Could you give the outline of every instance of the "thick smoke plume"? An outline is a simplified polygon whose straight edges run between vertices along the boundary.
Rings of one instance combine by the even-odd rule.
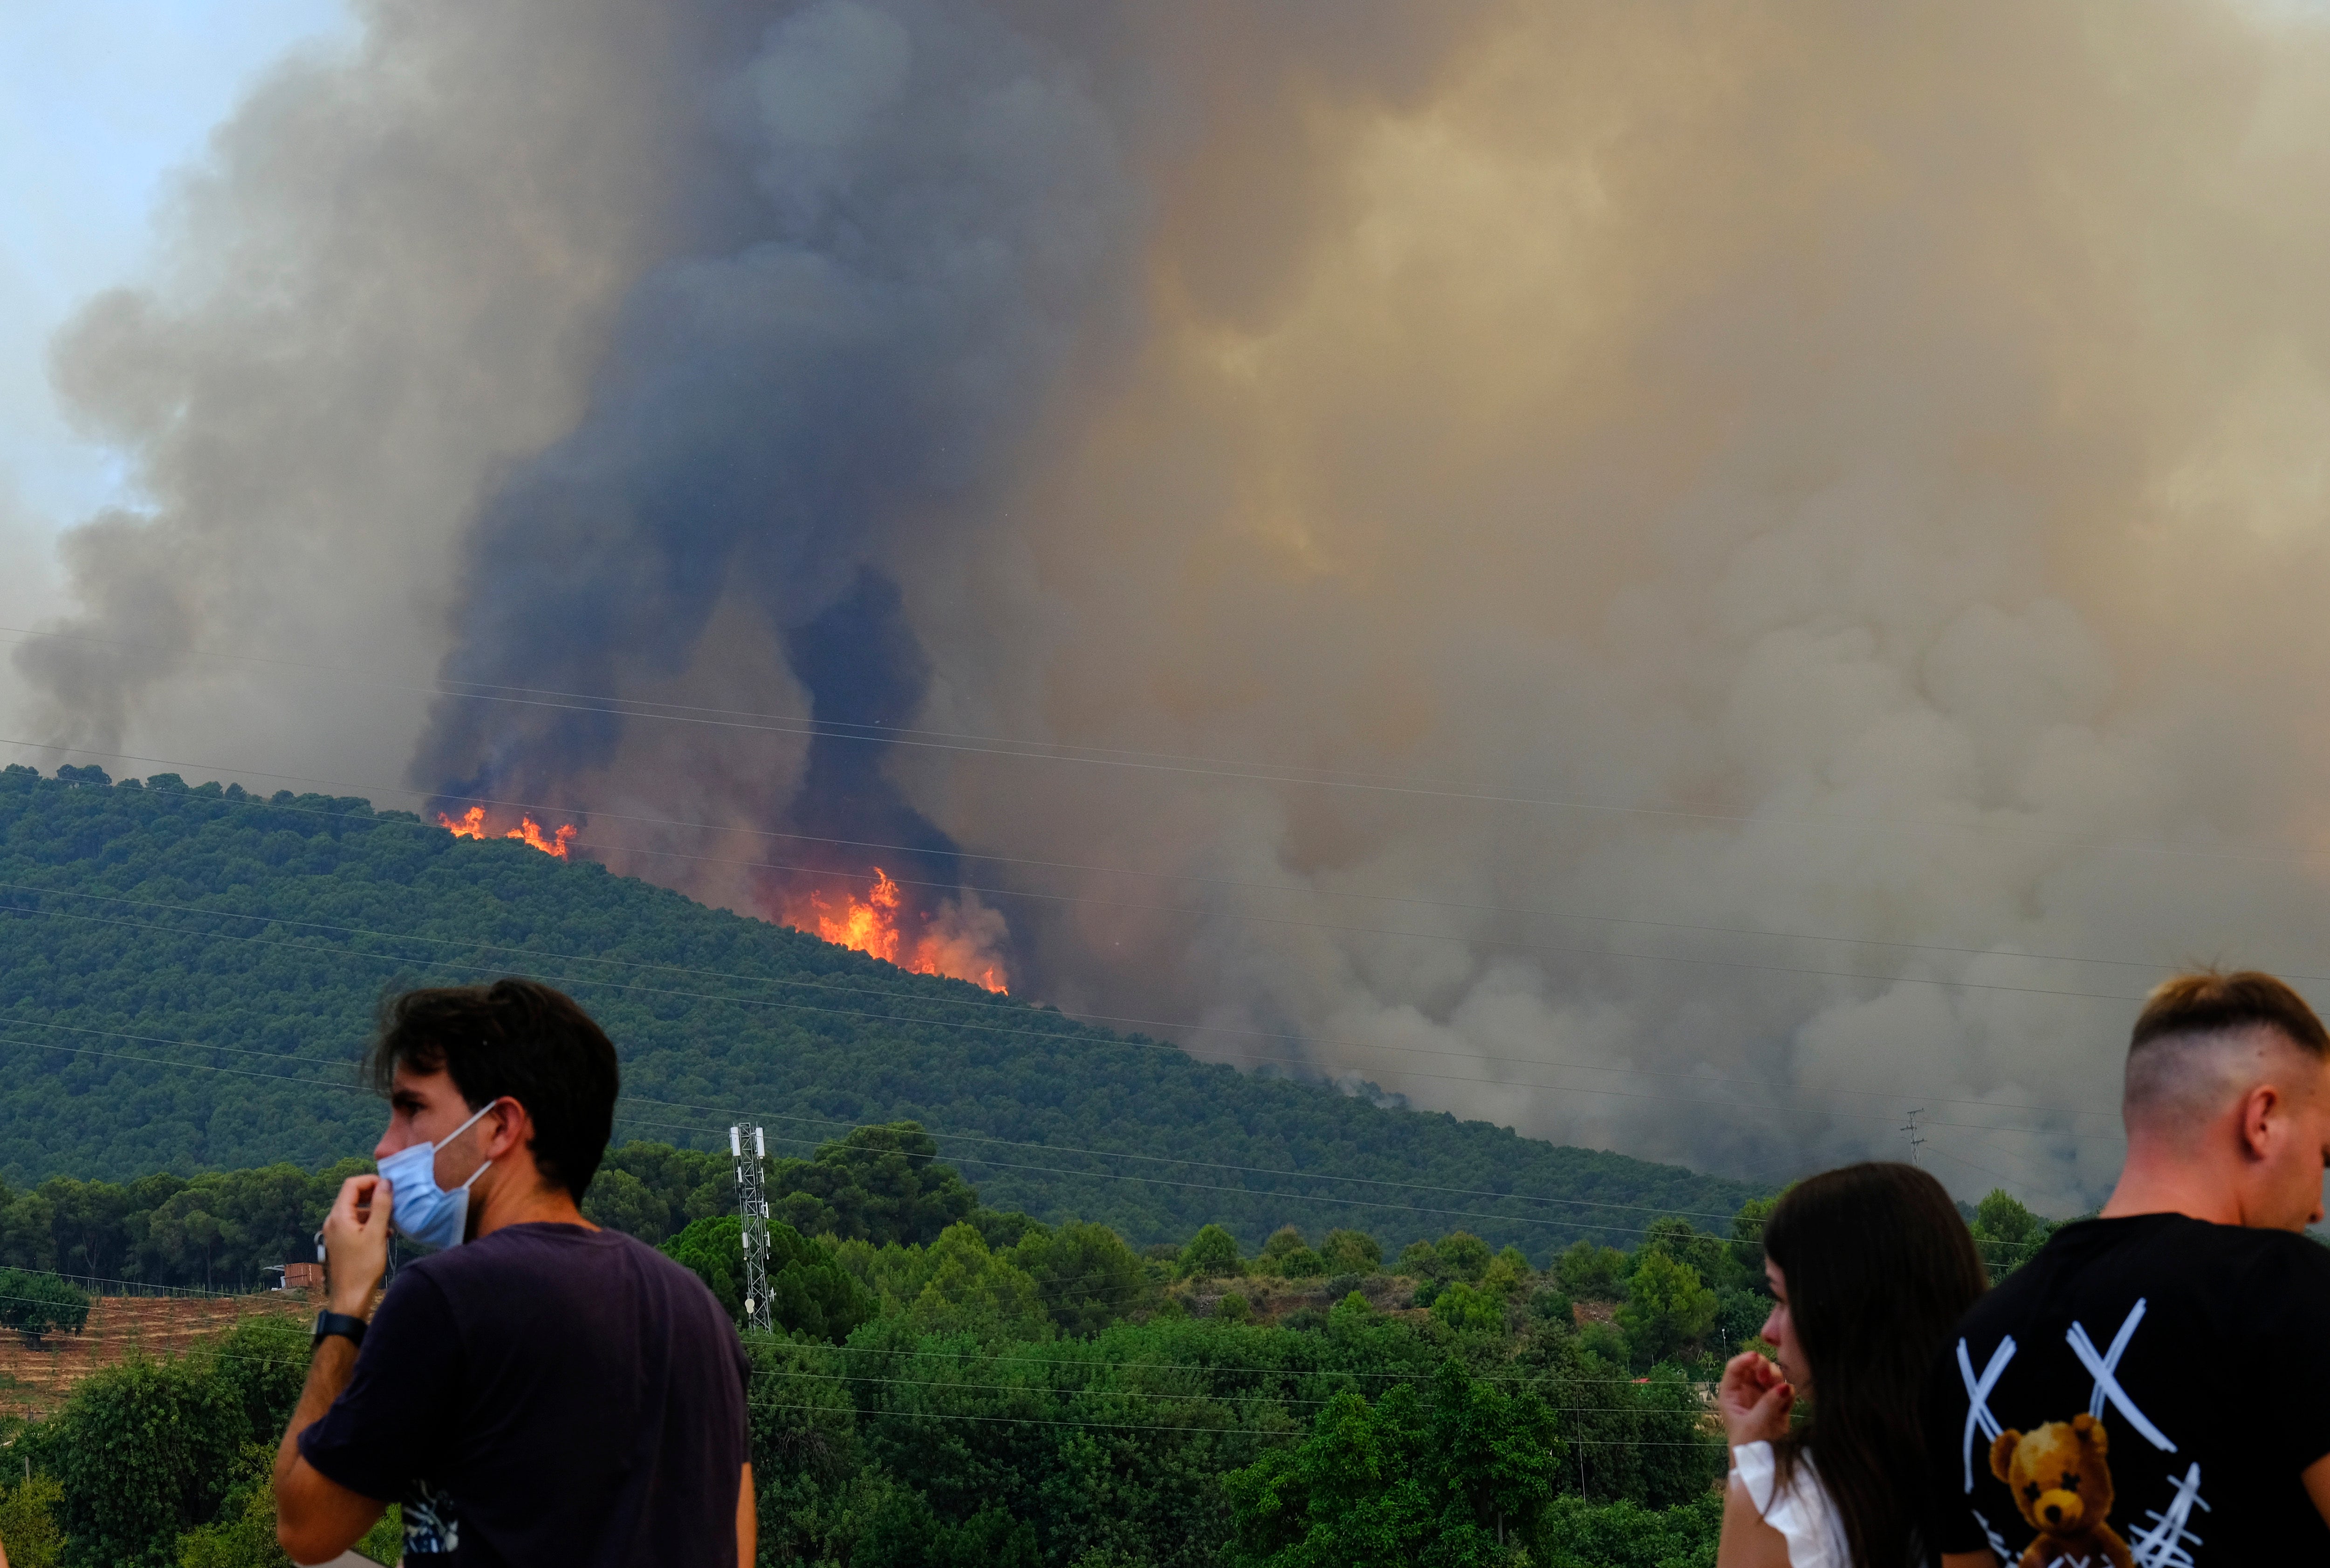
[[[2311,973],[2325,902],[2322,707],[2330,515],[2330,113],[2321,28],[2233,5],[1317,5],[1270,8],[836,0],[786,5],[382,2],[356,58],[289,67],[230,124],[181,203],[165,284],[98,298],[58,348],[61,384],[132,460],[152,511],[94,519],[66,542],[75,614],[19,656],[43,741],[318,773],[401,750],[421,790],[563,808],[613,864],[772,916],[884,864],[946,939],[1009,964],[1015,989],[1100,1015],[1173,1023],[1192,1049],[1569,1138],[1764,1175],[1904,1145],[1912,1108],[1945,1179],[2064,1207],[2096,1197],[2117,1167],[2117,1054],[2136,995],[2168,965],[2218,957]],[[362,666],[393,693],[217,659],[221,650]]]

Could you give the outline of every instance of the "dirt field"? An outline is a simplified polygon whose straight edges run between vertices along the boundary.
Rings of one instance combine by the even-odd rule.
[[[156,1356],[175,1354],[226,1331],[243,1317],[264,1314],[308,1318],[315,1309],[303,1293],[267,1293],[225,1298],[103,1297],[95,1299],[82,1333],[50,1336],[40,1349],[27,1347],[16,1334],[0,1331],[0,1412],[16,1415],[43,1415],[57,1408],[78,1383],[99,1368],[137,1354]]]

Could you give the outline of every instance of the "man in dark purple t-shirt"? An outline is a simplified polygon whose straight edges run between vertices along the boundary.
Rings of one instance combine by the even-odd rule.
[[[345,1552],[400,1499],[407,1564],[750,1565],[756,1522],[744,1415],[749,1365],[725,1313],[694,1274],[632,1239],[590,1224],[577,1207],[611,1134],[619,1075],[612,1044],[571,999],[533,982],[507,978],[490,987],[414,991],[391,1005],[371,1063],[393,1113],[375,1156],[381,1172],[346,1182],[324,1228],[329,1291],[306,1387],[276,1457],[279,1541],[296,1563],[318,1563]],[[373,1313],[391,1227],[442,1250],[404,1268]]]

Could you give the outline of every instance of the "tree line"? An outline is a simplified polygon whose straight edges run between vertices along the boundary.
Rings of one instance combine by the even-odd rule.
[[[1725,1457],[1704,1400],[1714,1370],[1763,1320],[1760,1199],[1704,1227],[1691,1214],[1656,1218],[1631,1247],[1582,1240],[1538,1259],[1460,1229],[1390,1250],[1366,1230],[1277,1228],[1252,1245],[1220,1223],[1141,1247],[1107,1224],[990,1208],[915,1124],[865,1126],[801,1158],[771,1162],[772,1333],[745,1332],[762,1563],[1029,1568],[1272,1568],[1433,1563],[1652,1568],[1712,1563]],[[92,1375],[55,1415],[2,1433],[25,1463],[0,1496],[0,1533],[15,1563],[279,1566],[264,1468],[307,1362],[298,1323],[264,1318],[175,1361],[128,1363]],[[637,1142],[615,1149],[585,1198],[589,1217],[662,1246],[742,1316],[732,1162],[724,1155]],[[2048,1225],[2001,1192],[1968,1216],[1996,1272],[2026,1256]]]
[[[64,1274],[97,1284],[237,1291],[264,1285],[270,1267],[312,1257],[312,1238],[344,1178],[373,1168],[370,1160],[350,1157],[311,1172],[288,1164],[188,1176],[156,1172],[123,1184],[59,1176],[20,1189],[0,1181],[0,1267]],[[770,1159],[765,1175],[773,1216],[800,1234],[882,1243],[926,1244],[956,1221],[972,1220],[990,1242],[1012,1242],[1035,1222],[1022,1212],[989,1209],[918,1122],[863,1126],[804,1157]],[[1629,1251],[1581,1238],[1560,1253],[1558,1271],[1579,1299],[1626,1303],[1618,1329],[1657,1357],[1719,1326],[1728,1340],[1750,1336],[1762,1256],[1751,1239],[1772,1201],[1762,1197],[1739,1206],[1720,1256],[1686,1217],[1654,1220]],[[658,1245],[735,1212],[734,1164],[726,1154],[637,1139],[611,1148],[584,1200],[591,1219]],[[1244,1269],[1272,1278],[1302,1279],[1376,1271],[1386,1264],[1380,1244],[1357,1229],[1330,1229],[1314,1250],[1291,1226],[1270,1234]],[[1421,1237],[1397,1254],[1391,1270],[1424,1280],[1424,1307],[1444,1283],[1471,1286],[1527,1264],[1518,1246],[1497,1251],[1469,1233],[1458,1233],[1446,1259]],[[2047,1225],[2002,1190],[1966,1214],[1997,1275],[2044,1236]],[[1209,1223],[1198,1233],[1207,1268],[1224,1275],[1236,1244],[1225,1227]],[[1696,1284],[1662,1260],[1637,1280],[1638,1260],[1672,1253],[1691,1262]],[[1070,1226],[1086,1235],[1112,1227]]]

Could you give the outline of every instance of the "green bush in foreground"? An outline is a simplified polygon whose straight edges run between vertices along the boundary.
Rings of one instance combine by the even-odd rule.
[[[748,1409],[765,1563],[829,1563],[861,1568],[999,1563],[1217,1568],[1425,1561],[1487,1567],[1526,1547],[1534,1562],[1680,1567],[1706,1560],[1717,1516],[1700,1507],[1722,1466],[1694,1388],[1671,1368],[1641,1384],[1586,1349],[1569,1327],[1519,1311],[1461,1330],[1429,1314],[1384,1313],[1356,1291],[1298,1327],[1157,1311],[1068,1338],[1042,1310],[1033,1276],[964,1224],[926,1249],[839,1244],[888,1281],[881,1311],[833,1343],[807,1335],[745,1334],[753,1370]],[[33,1486],[0,1490],[0,1525],[17,1564],[41,1568],[43,1540],[58,1568],[279,1568],[267,1468],[308,1360],[302,1324],[272,1317],[247,1321],[214,1346],[167,1361],[125,1363],[90,1378],[59,1414],[24,1429],[18,1446],[37,1470]],[[360,1550],[393,1563],[399,1543],[391,1519]],[[1492,1293],[1457,1283],[1441,1300],[1494,1305]],[[1654,1555],[1596,1555],[1636,1538],[1660,1544]]]
[[[226,1495],[214,1519],[179,1536],[176,1548],[176,1568],[295,1568],[277,1540],[277,1518],[271,1480],[274,1446],[254,1444],[246,1449],[243,1477]],[[391,1503],[382,1518],[353,1548],[357,1554],[381,1564],[395,1564],[403,1555],[402,1508]]]
[[[1365,1233],[1339,1229],[1314,1247],[1283,1225],[1250,1264],[1223,1225],[1141,1254],[1105,1224],[1039,1222],[977,1206],[923,1241],[902,1240],[961,1206],[960,1176],[910,1146],[903,1126],[821,1149],[824,1189],[854,1214],[849,1239],[772,1224],[770,1290],[779,1333],[744,1333],[762,1564],[818,1563],[858,1568],[1321,1568],[1411,1563],[1486,1568],[1708,1568],[1719,1529],[1723,1451],[1703,1397],[1724,1344],[1766,1303],[1738,1249],[1747,1221],[1726,1240],[1665,1218],[1632,1253],[1592,1244],[1560,1255],[1559,1276],[1458,1231],[1402,1252],[1413,1301]],[[0,1529],[21,1568],[280,1568],[266,1471],[308,1361],[304,1324],[274,1315],[248,1320],[208,1350],[105,1369],[16,1440],[34,1478],[0,1490]],[[706,1182],[686,1150],[633,1144],[601,1215],[649,1232],[696,1203]],[[741,1307],[739,1221],[700,1214],[664,1244],[734,1309]],[[1616,1289],[1619,1322],[1579,1322],[1565,1288]],[[359,1550],[393,1562],[400,1544],[391,1518]],[[1310,1271],[1330,1257],[1353,1266],[1339,1276]]]
[[[11,1568],[56,1568],[62,1559],[65,1540],[57,1518],[62,1488],[48,1475],[33,1475],[9,1485],[0,1485],[0,1543],[5,1545]]]
[[[61,1484],[59,1522],[70,1539],[66,1561],[75,1565],[172,1568],[179,1535],[210,1519],[235,1478],[242,1447],[252,1436],[227,1390],[192,1357],[161,1362],[135,1359],[97,1372],[78,1388],[62,1412],[29,1431],[33,1463]]]
[[[1711,1490],[1695,1500],[1662,1509],[1645,1507],[1626,1500],[1596,1506],[1573,1496],[1558,1498],[1541,1518],[1535,1539],[1534,1562],[1542,1568],[1714,1568],[1722,1509],[1721,1492]]]
[[[1483,1568],[1510,1560],[1508,1543],[1526,1540],[1553,1497],[1564,1453],[1554,1415],[1534,1388],[1513,1393],[1473,1378],[1454,1359],[1444,1364],[1426,1393],[1397,1384],[1373,1404],[1355,1391],[1338,1394],[1302,1444],[1276,1450],[1226,1478],[1236,1528],[1235,1561],[1259,1568],[1401,1568],[1425,1560],[1452,1568]]]
[[[33,1468],[57,1483],[54,1518],[69,1540],[62,1560],[70,1565],[175,1567],[181,1535],[214,1522],[232,1497],[239,1507],[251,1479],[251,1450],[270,1454],[294,1404],[308,1359],[307,1337],[300,1324],[278,1317],[243,1321],[210,1348],[168,1360],[134,1359],[98,1371],[79,1386],[60,1413],[28,1428],[19,1441]]]

